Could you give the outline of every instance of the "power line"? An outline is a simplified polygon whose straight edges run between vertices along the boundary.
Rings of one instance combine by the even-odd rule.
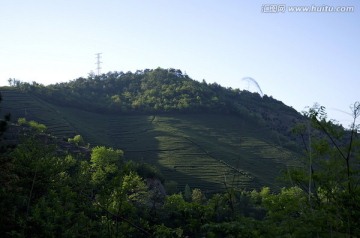
[[[96,59],[97,69],[96,67],[97,71],[97,75],[100,75],[101,65],[102,62],[100,61],[101,57],[101,54],[103,53],[96,53],[95,56],[96,54]]]

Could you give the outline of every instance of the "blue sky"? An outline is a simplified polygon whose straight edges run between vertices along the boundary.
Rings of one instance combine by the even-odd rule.
[[[338,110],[349,111],[349,105],[360,100],[360,1],[302,0],[280,1],[192,0],[113,0],[51,0],[13,0],[1,2],[0,13],[0,85],[7,85],[8,77],[30,82],[34,81],[45,84],[68,81],[88,74],[96,69],[95,53],[102,52],[102,72],[115,71],[134,71],[139,69],[163,67],[180,69],[194,79],[199,81],[216,82],[227,87],[255,90],[254,86],[241,79],[250,76],[258,82],[263,92],[300,111],[316,102],[327,107],[329,116],[347,125],[351,118]],[[288,12],[288,6],[352,6],[355,10],[350,13],[328,12]],[[262,13],[263,4],[286,4],[286,10],[281,13]]]

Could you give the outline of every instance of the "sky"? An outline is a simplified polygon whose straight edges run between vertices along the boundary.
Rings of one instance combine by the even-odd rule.
[[[255,0],[249,1],[227,0],[58,0],[0,0],[0,86],[8,85],[8,79],[13,78],[26,82],[38,82],[46,85],[69,81],[81,77],[86,77],[91,71],[96,72],[96,53],[101,53],[101,72],[118,71],[126,72],[160,67],[180,69],[195,80],[211,83],[216,82],[222,86],[257,92],[256,86],[242,79],[249,76],[257,81],[263,93],[283,102],[301,112],[316,102],[326,107],[329,117],[337,120],[346,127],[351,121],[349,106],[360,99],[360,1],[302,0]],[[351,6],[352,12],[332,12],[331,8]],[[304,7],[302,11],[292,12],[294,6]],[[305,12],[305,7],[309,7],[313,12]]]

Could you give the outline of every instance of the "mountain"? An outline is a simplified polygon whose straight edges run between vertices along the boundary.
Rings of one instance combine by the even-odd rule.
[[[13,122],[22,117],[45,124],[49,132],[64,141],[79,134],[92,146],[105,145],[124,150],[126,159],[150,163],[159,167],[167,181],[175,181],[181,191],[187,183],[192,187],[197,187],[210,192],[222,190],[227,186],[234,186],[247,189],[258,188],[262,186],[277,188],[281,185],[276,179],[287,166],[296,166],[300,155],[298,142],[291,132],[294,125],[303,120],[302,116],[294,109],[271,97],[237,89],[225,88],[215,83],[210,84],[193,80],[179,70],[158,68],[153,70],[148,69],[134,73],[112,72],[98,76],[91,75],[86,78],[79,78],[70,82],[46,86],[35,83],[18,83],[12,87],[4,87],[0,89],[3,96],[3,106],[2,111],[11,113]]]

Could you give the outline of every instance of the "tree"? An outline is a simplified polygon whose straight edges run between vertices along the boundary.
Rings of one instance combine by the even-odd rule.
[[[2,138],[1,137],[6,130],[7,128],[8,123],[10,120],[10,114],[6,114],[4,117],[4,119],[0,119],[0,144],[2,140]],[[0,92],[0,104],[2,100],[2,96]],[[0,110],[1,112],[1,107]]]
[[[36,132],[41,133],[45,132],[47,129],[47,127],[43,124],[37,122],[33,120],[29,121],[26,120],[26,118],[18,118],[18,123],[19,125],[28,126],[35,130]]]
[[[358,186],[360,182],[360,151],[359,126],[356,121],[360,114],[360,104],[357,102],[351,107],[353,120],[348,130],[344,130],[341,126],[335,124],[334,121],[328,120],[325,107],[317,105],[309,109],[305,115],[309,120],[308,126],[298,127],[298,133],[303,134],[307,131],[308,135],[302,138],[309,138],[307,143],[303,139],[307,156],[303,169],[293,169],[289,174],[289,179],[299,187],[307,196],[307,210],[308,218],[316,221],[317,230],[327,228],[322,235],[335,236],[352,236],[359,233],[360,219],[360,187]]]
[[[42,133],[46,131],[47,129],[47,127],[45,125],[32,120],[33,121],[29,121],[28,124],[30,127],[34,129],[38,132],[42,132]]]
[[[3,186],[7,186],[9,182],[13,176],[11,173],[10,169],[12,166],[12,159],[8,156],[9,150],[9,148],[13,145],[8,145],[5,141],[3,137],[4,134],[8,128],[8,124],[10,120],[10,114],[6,114],[5,116],[4,114],[4,119],[0,119],[0,182]],[[0,104],[2,100],[2,96],[0,92]],[[0,111],[1,113],[1,109],[0,107]]]
[[[146,205],[148,201],[148,193],[146,184],[141,177],[134,172],[127,170],[127,166],[123,164],[122,158],[124,153],[120,150],[116,150],[101,146],[93,148],[90,161],[90,165],[93,170],[91,176],[95,194],[93,201],[98,210],[106,214],[103,218],[103,222],[107,225],[107,236],[131,235],[138,237],[141,235],[149,236],[151,234],[143,227],[143,224],[136,222],[139,216],[145,217],[147,209]]]
[[[201,204],[204,202],[205,198],[205,197],[201,190],[197,188],[196,188],[192,190],[192,193],[191,198],[192,202],[196,203]]]
[[[94,170],[94,173],[92,175],[92,179],[95,184],[100,184],[105,183],[114,176],[121,171],[120,167],[122,163],[123,152],[120,150],[115,150],[111,148],[107,148],[103,146],[98,146],[92,149],[90,163],[91,161],[91,166]]]
[[[186,201],[191,201],[192,196],[192,192],[190,187],[187,183],[184,189],[184,197]]]
[[[78,146],[83,146],[85,143],[83,137],[80,135],[76,135],[72,138],[69,138],[68,141],[70,143],[72,143]]]
[[[9,78],[8,80],[9,86],[16,87],[20,87],[22,83],[20,80],[16,80],[15,78]]]
[[[10,153],[9,147],[3,138],[4,134],[8,128],[8,124],[10,120],[10,114],[5,114],[4,119],[0,118],[0,182],[1,186],[0,191],[0,214],[8,214],[11,212],[12,198],[8,197],[8,192],[14,189],[13,183],[16,178],[16,173],[15,175],[14,170],[13,158],[9,155],[9,151]],[[0,233],[9,227],[11,227],[12,222],[10,217],[6,215],[0,215]],[[0,92],[0,103],[2,102],[2,96]]]

